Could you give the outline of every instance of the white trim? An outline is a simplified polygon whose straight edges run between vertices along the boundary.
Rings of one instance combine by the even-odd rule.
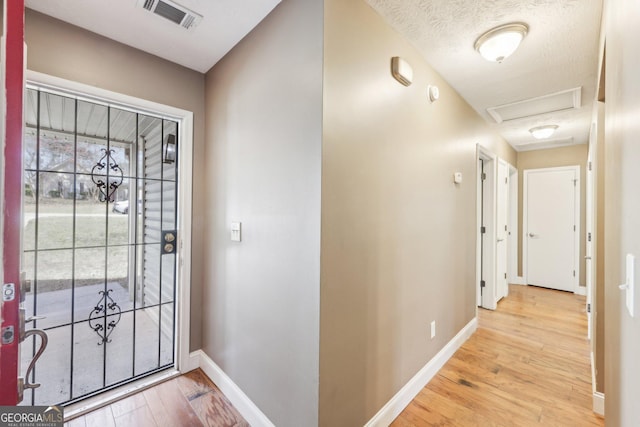
[[[591,366],[592,386],[592,397],[593,395],[592,409],[594,413],[604,416],[605,407],[604,400],[604,394],[600,392],[596,391],[596,379],[595,356],[592,350],[590,353]]]
[[[575,185],[574,194],[574,223],[576,227],[576,231],[574,234],[574,251],[573,268],[576,273],[573,280],[573,292],[576,294],[579,286],[580,258],[580,232],[581,228],[580,205],[580,187],[581,167],[578,165],[544,168],[527,169],[523,171],[523,209],[522,236],[523,248],[522,266],[525,283],[528,283],[528,237],[528,177],[530,173],[536,173],[546,171],[560,171],[565,170],[574,172]]]
[[[166,381],[181,374],[177,370],[173,369],[169,371],[163,371],[135,381],[108,391],[99,394],[68,406],[64,407],[64,423],[72,419],[113,403],[117,401],[156,385],[160,382]]]
[[[374,417],[365,424],[365,427],[389,426],[394,420],[437,373],[452,356],[456,351],[477,329],[477,318],[474,318],[451,340],[412,378],[386,403]]]
[[[585,286],[578,286],[574,293],[577,295],[585,296],[587,295],[587,291]]]
[[[509,232],[508,237],[508,243],[509,247],[508,252],[508,274],[510,283],[514,283],[514,281],[518,280],[518,197],[518,186],[519,178],[517,168],[510,164],[509,175],[509,223],[508,228]],[[523,280],[521,284],[525,284]]]
[[[510,173],[512,165],[498,156],[495,185],[495,223],[496,245],[494,262],[496,302],[509,295],[509,249],[510,239],[508,233],[510,222],[510,193],[511,189],[509,185]],[[500,259],[504,257],[504,277],[499,270]],[[502,242],[504,246],[503,250],[498,250],[498,242]],[[504,223],[500,225],[499,220],[504,214]],[[503,177],[505,180],[504,184],[502,181]]]
[[[604,416],[605,414],[605,395],[602,393],[598,392],[594,392],[593,395],[593,412],[600,415]]]
[[[204,372],[215,384],[250,425],[254,427],[274,427],[274,425],[268,418],[251,400],[226,374],[208,355],[201,350],[197,350],[189,355],[192,360],[191,365],[197,363]]]
[[[177,367],[182,373],[190,370],[186,364],[189,359],[190,348],[191,298],[191,264],[192,242],[192,189],[193,177],[192,173],[193,167],[193,112],[187,112],[182,121],[179,143],[183,147],[178,147],[178,169],[179,173],[177,215],[177,220],[179,243],[176,260],[177,266],[178,300],[176,318],[179,332],[175,350]]]
[[[120,108],[134,108],[162,118],[168,118],[179,121],[179,130],[180,134],[178,152],[179,169],[178,208],[178,222],[179,242],[176,259],[177,267],[176,276],[179,296],[176,306],[176,328],[178,337],[175,347],[175,364],[179,371],[184,372],[189,371],[190,321],[191,254],[192,188],[193,138],[193,112],[178,108],[114,92],[84,84],[33,71],[27,69],[26,78],[29,84],[50,91],[63,91],[64,94],[116,106]]]
[[[523,276],[517,276],[513,278],[513,279],[510,283],[510,284],[519,285],[527,285]]]

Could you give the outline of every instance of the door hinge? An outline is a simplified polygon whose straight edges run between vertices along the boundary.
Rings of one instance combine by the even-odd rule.
[[[592,162],[588,162],[588,170],[591,171],[592,169]]]
[[[482,233],[480,234],[485,234],[486,232],[486,228],[485,226],[481,226],[480,232]]]
[[[587,305],[587,313],[591,313],[591,305],[589,302]]]
[[[591,232],[589,232],[588,235],[588,242],[591,242],[592,236],[591,237]]]
[[[507,229],[507,225],[505,225],[504,229],[505,227],[505,231],[509,231]]]
[[[573,271],[573,277],[577,276],[576,275],[576,271],[574,269]]]
[[[481,280],[480,283],[481,288],[484,288],[486,286],[486,282],[483,280]]]
[[[505,178],[505,184],[508,184],[508,178]]]
[[[508,274],[504,273],[504,279],[507,279],[507,275]]]
[[[486,173],[481,173],[481,180],[484,181],[485,181],[487,177]]]
[[[576,227],[574,224],[573,229],[574,233],[576,231]]]
[[[577,179],[575,179],[573,180],[574,186],[574,187],[577,186]]]

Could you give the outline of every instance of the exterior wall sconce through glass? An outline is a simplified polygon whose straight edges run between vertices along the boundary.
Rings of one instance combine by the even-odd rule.
[[[176,136],[172,134],[168,134],[165,138],[164,147],[163,163],[169,164],[173,164],[176,159]]]

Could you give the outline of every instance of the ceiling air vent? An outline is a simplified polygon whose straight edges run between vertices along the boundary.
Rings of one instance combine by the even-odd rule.
[[[203,16],[194,12],[170,0],[137,0],[137,6],[154,13],[186,29],[192,29],[199,23]]]

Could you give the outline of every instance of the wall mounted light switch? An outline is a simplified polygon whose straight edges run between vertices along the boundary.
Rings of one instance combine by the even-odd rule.
[[[231,241],[241,242],[241,222],[232,222],[231,225]]]

